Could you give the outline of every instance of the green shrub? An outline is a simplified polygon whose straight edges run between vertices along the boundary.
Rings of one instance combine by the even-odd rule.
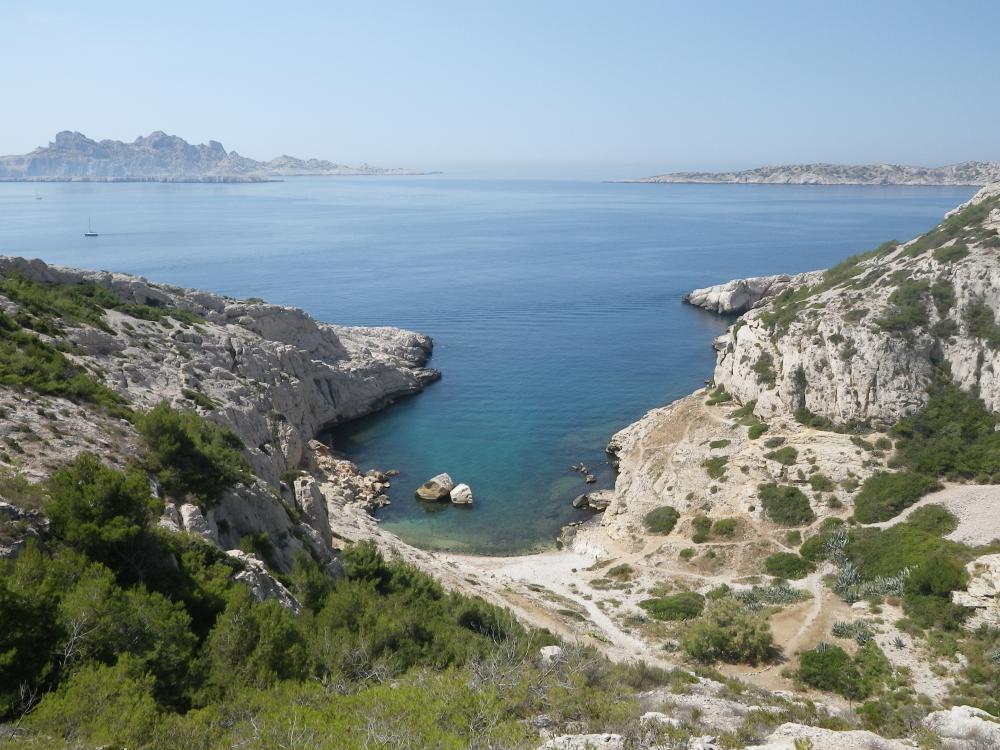
[[[728,456],[717,456],[702,461],[701,465],[706,471],[710,478],[715,479],[721,479],[725,473],[725,468],[728,461]]]
[[[907,569],[914,570],[935,552],[944,552],[965,562],[973,556],[971,550],[963,545],[927,532],[905,521],[885,529],[869,528],[860,528],[851,530],[845,553],[865,579],[894,576]]]
[[[696,555],[696,550],[692,548],[685,548],[680,551],[679,556],[682,559],[686,561],[690,560]]]
[[[931,295],[934,303],[939,315],[945,315],[954,305],[956,301],[956,296],[953,283],[948,279],[942,277],[936,280],[931,287]]]
[[[717,520],[713,523],[711,531],[714,535],[722,537],[731,538],[734,536],[737,528],[737,519],[733,518],[723,518]]]
[[[951,592],[965,589],[968,582],[968,575],[961,560],[943,551],[937,551],[930,554],[908,575],[904,588],[904,610],[911,619],[924,628],[958,629],[969,610],[951,603]]]
[[[692,527],[693,531],[692,540],[696,543],[704,543],[708,538],[712,525],[712,521],[706,516],[701,515],[696,517],[692,521]]]
[[[817,492],[832,492],[835,488],[835,483],[826,476],[820,472],[816,472],[809,476],[810,487]]]
[[[745,610],[741,603],[731,598],[720,598],[710,602],[702,618],[688,626],[681,638],[681,643],[685,652],[694,659],[708,663],[718,661],[756,664],[769,658],[773,647],[772,635],[766,620],[762,616]]]
[[[647,513],[644,518],[644,524],[647,531],[654,534],[667,535],[673,530],[679,518],[679,514],[677,510],[671,506],[661,506]]]
[[[776,382],[777,374],[773,367],[774,363],[773,356],[768,352],[761,352],[752,369],[756,374],[758,383],[772,388]]]
[[[719,449],[724,448],[730,445],[732,442],[728,439],[721,439],[709,442],[709,447],[712,449]]]
[[[794,580],[803,578],[815,569],[814,564],[795,553],[779,552],[768,556],[765,560],[765,570],[769,575],[784,579]]]
[[[798,450],[791,446],[786,446],[765,454],[765,458],[775,461],[783,465],[788,466],[795,464],[798,457]]]
[[[693,592],[683,592],[678,594],[657,598],[648,599],[640,602],[639,606],[656,619],[671,621],[692,619],[701,615],[704,608],[705,600],[703,596]]]
[[[767,515],[772,521],[785,526],[799,526],[806,525],[815,520],[815,515],[811,508],[807,497],[796,487],[771,483],[758,485],[758,496]]]
[[[73,401],[93,404],[107,408],[111,413],[121,416],[128,416],[124,400],[99,382],[52,345],[25,331],[7,314],[0,312],[0,385],[21,391],[31,391],[40,395],[66,398]]]
[[[765,447],[770,449],[774,449],[779,447],[783,445],[786,441],[786,437],[777,436],[769,438],[764,442]]]
[[[796,529],[786,533],[785,540],[786,545],[796,547],[802,545],[802,535],[800,530]]]
[[[714,390],[706,401],[706,405],[713,406],[730,402],[733,398],[726,390],[724,386],[718,385]]]
[[[160,509],[160,504],[151,496],[147,479],[141,472],[134,470],[124,473],[105,466],[94,454],[82,453],[68,466],[55,472],[46,483],[48,497],[45,503],[45,513],[50,520],[52,533],[69,546],[97,560],[112,563],[118,558],[134,554],[133,547]]]
[[[907,523],[925,532],[939,536],[944,536],[955,530],[959,524],[956,517],[941,505],[931,504],[917,509],[907,517]]]
[[[730,418],[735,419],[738,424],[748,427],[748,438],[752,440],[758,438],[768,430],[768,426],[764,423],[753,413],[756,406],[756,401],[750,401],[742,407],[729,414]]]
[[[147,445],[146,465],[167,492],[178,496],[193,495],[204,506],[209,507],[218,501],[224,491],[237,482],[249,482],[251,478],[249,466],[241,451],[243,447],[238,437],[230,431],[204,419],[193,412],[175,410],[164,402],[137,420],[137,426]]]
[[[797,676],[804,684],[820,690],[836,693],[852,699],[864,698],[865,694],[862,689],[860,673],[850,656],[837,645],[825,643],[814,649],[801,653]]]
[[[922,475],[910,472],[890,473],[877,473],[866,479],[855,499],[854,517],[861,523],[873,523],[891,519],[932,490],[939,488],[936,482]]]
[[[877,325],[885,331],[896,333],[909,337],[915,329],[929,326],[929,315],[926,304],[930,291],[930,283],[925,280],[903,279],[889,297],[888,301],[889,305],[884,316],[876,321]]]
[[[915,472],[928,475],[971,479],[1000,473],[1000,433],[996,430],[998,418],[987,409],[977,394],[964,391],[940,375],[931,386],[929,399],[925,407],[913,415],[898,422],[891,431],[897,438],[897,458],[899,463]]]
[[[608,569],[605,575],[608,578],[617,581],[628,581],[633,579],[636,575],[635,569],[630,564],[621,564]]]
[[[984,340],[991,349],[1000,349],[1000,327],[996,323],[993,310],[982,301],[972,301],[963,309],[963,318],[969,331],[969,335]]]
[[[939,247],[933,251],[933,256],[935,260],[944,263],[951,263],[969,256],[969,250],[966,245],[957,243],[952,245]]]

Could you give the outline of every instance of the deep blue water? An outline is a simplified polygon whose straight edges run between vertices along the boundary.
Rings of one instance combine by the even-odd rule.
[[[680,303],[686,290],[736,277],[822,268],[890,238],[905,239],[924,231],[974,191],[970,188],[814,187],[726,185],[634,185],[581,182],[452,179],[442,178],[315,178],[260,185],[69,184],[0,184],[0,253],[38,256],[50,262],[133,272],[161,281],[303,307],[317,318],[345,324],[396,325],[429,333],[437,343],[432,363],[445,377],[423,394],[336,432],[336,444],[362,466],[401,469],[383,524],[422,546],[485,552],[523,550],[549,544],[561,525],[579,516],[568,504],[585,486],[567,467],[581,460],[597,472],[602,487],[613,481],[602,450],[611,434],[651,409],[689,392],[711,375],[713,356],[710,344],[726,322]],[[411,495],[422,480],[443,470],[472,486],[477,502],[473,509],[422,506]],[[90,215],[100,238],[81,237]]]

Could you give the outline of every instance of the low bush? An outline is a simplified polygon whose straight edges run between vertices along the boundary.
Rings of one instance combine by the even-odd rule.
[[[774,451],[765,454],[765,458],[775,461],[783,465],[788,466],[795,464],[798,457],[798,450],[791,446],[785,446]]]
[[[733,518],[723,518],[715,521],[712,526],[711,533],[716,536],[730,538],[734,537],[737,527],[737,519]]]
[[[956,517],[941,505],[931,504],[917,509],[907,517],[907,523],[916,528],[936,536],[944,536],[955,530],[959,524]]]
[[[719,449],[724,448],[730,445],[731,441],[728,439],[720,439],[709,442],[709,447],[712,449]]]
[[[944,263],[951,263],[969,256],[969,250],[967,246],[963,244],[956,243],[951,245],[940,247],[934,250],[932,254],[935,260]]]
[[[688,620],[700,616],[705,606],[705,597],[693,592],[683,592],[678,594],[663,597],[648,599],[640,602],[639,606],[656,619],[669,621]]]
[[[733,400],[733,398],[726,390],[724,386],[719,385],[711,393],[705,403],[709,406],[713,406],[729,402]]]
[[[708,540],[712,525],[712,521],[706,516],[696,516],[692,521],[692,530],[693,528],[692,540],[696,543],[703,543]]]
[[[673,530],[679,518],[679,513],[673,506],[662,506],[647,513],[644,519],[644,524],[647,531],[654,534],[667,535]]]
[[[137,420],[137,426],[147,445],[146,465],[167,492],[182,497],[190,493],[205,507],[213,505],[227,488],[239,482],[251,481],[250,468],[242,453],[243,446],[238,437],[229,430],[206,420],[193,412],[177,410],[162,402]]]
[[[710,478],[715,479],[719,479],[723,477],[725,473],[725,469],[728,462],[728,456],[717,456],[702,461],[701,465],[706,471]]]
[[[778,578],[794,580],[803,578],[814,570],[815,566],[809,561],[797,554],[784,552],[777,552],[765,558],[765,571],[770,575]]]
[[[797,487],[770,483],[758,485],[758,496],[767,516],[776,523],[786,526],[799,526],[806,525],[815,520],[815,514],[812,510],[807,497]]]
[[[897,462],[916,473],[957,479],[987,479],[1000,474],[1000,434],[997,430],[998,417],[987,409],[977,393],[964,391],[949,380],[947,374],[938,374],[931,387],[929,400],[923,409],[896,424],[891,431],[897,439]]]
[[[756,664],[769,658],[773,648],[773,638],[767,622],[762,616],[748,611],[735,599],[723,597],[710,602],[703,617],[687,627],[681,639],[682,647],[687,654],[696,660],[708,663],[718,661]]]
[[[934,480],[913,472],[906,471],[897,473],[877,473],[866,479],[855,499],[854,517],[861,523],[873,523],[891,519],[925,495],[940,486]]]
[[[816,472],[810,475],[809,480],[810,487],[817,492],[830,492],[834,491],[836,484],[825,475],[820,472]]]

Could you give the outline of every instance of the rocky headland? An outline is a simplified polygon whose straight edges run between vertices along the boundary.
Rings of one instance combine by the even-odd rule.
[[[95,141],[78,132],[62,131],[49,144],[24,155],[0,156],[0,181],[189,182],[265,182],[289,176],[414,175],[427,173],[404,169],[372,167],[366,164],[356,167],[313,158],[304,159],[283,155],[266,162],[255,160],[227,150],[217,141],[196,145],[176,136],[157,131],[129,143],[112,140]]]
[[[901,166],[888,164],[844,165],[823,163],[769,166],[734,172],[678,172],[620,181],[628,183],[759,184],[820,185],[895,185],[924,186],[932,185],[947,186],[983,186],[1000,180],[1000,162],[972,161],[940,167]]]

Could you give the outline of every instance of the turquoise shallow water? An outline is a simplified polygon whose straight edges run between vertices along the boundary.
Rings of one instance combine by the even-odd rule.
[[[614,481],[602,451],[610,435],[651,409],[694,390],[712,373],[711,339],[723,330],[726,321],[680,303],[686,290],[736,277],[822,268],[889,238],[906,239],[932,226],[945,211],[972,195],[972,188],[815,187],[720,185],[630,185],[593,182],[452,179],[441,178],[315,178],[260,185],[56,184],[0,184],[0,253],[39,256],[51,262],[140,273],[150,279],[301,306],[318,318],[346,324],[397,325],[429,333],[437,344],[432,363],[445,377],[419,396],[335,432],[335,445],[363,466],[400,469],[382,523],[407,539],[425,546],[496,554],[548,545],[561,525],[580,516],[568,503],[585,486],[567,467],[581,460],[596,471],[602,487]],[[442,470],[471,485],[478,501],[472,509],[422,506],[411,498],[416,485]],[[102,236],[95,240],[81,237],[89,215]]]

